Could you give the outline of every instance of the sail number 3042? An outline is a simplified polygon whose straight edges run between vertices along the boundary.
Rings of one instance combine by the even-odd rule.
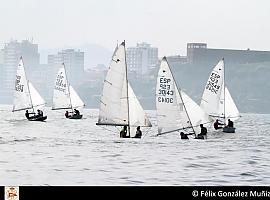
[[[171,85],[171,79],[166,78],[162,77],[159,80],[160,89],[158,91],[158,102],[167,103],[173,103],[173,97],[170,97],[174,95],[174,91],[170,89],[172,88]]]

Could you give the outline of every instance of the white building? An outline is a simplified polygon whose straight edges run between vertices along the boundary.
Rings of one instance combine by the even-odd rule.
[[[138,75],[147,75],[150,71],[151,69],[156,68],[156,67],[158,63],[158,48],[154,47],[151,47],[151,45],[144,42],[142,43],[137,43],[137,46],[135,47],[131,47],[127,48],[127,62],[128,68],[130,72],[134,72]]]

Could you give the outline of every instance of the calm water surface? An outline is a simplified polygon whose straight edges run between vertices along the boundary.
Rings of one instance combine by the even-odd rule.
[[[12,106],[0,105],[1,114],[0,121],[1,130],[0,135],[0,185],[136,185],[270,185],[270,139],[269,135],[270,125],[270,115],[252,114],[243,114],[242,118],[234,124],[237,128],[235,134],[226,134],[209,130],[208,140],[194,140],[191,136],[189,141],[181,140],[176,132],[170,134],[154,137],[157,132],[155,111],[147,111],[154,127],[150,129],[143,129],[143,139],[120,139],[116,128],[113,132],[95,125],[97,121],[98,110],[92,109],[85,109],[81,111],[84,116],[83,120],[70,120],[64,118],[64,111],[51,111],[49,107],[44,109],[44,113],[48,115],[47,122],[29,122],[24,117],[24,112],[11,113]]]

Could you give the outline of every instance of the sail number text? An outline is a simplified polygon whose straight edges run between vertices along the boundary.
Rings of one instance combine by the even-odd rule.
[[[206,90],[207,89],[216,94],[217,94],[218,90],[220,89],[220,85],[217,83],[219,83],[220,75],[216,74],[217,73],[212,73],[210,77],[206,86]]]
[[[21,76],[16,75],[15,90],[21,92],[23,92],[24,85],[20,84],[21,78]]]
[[[173,99],[174,98],[170,97],[174,95],[174,91],[172,90],[171,89],[171,79],[166,78],[162,77],[159,80],[160,89],[158,91],[158,102],[167,103],[173,103]]]
[[[66,83],[62,83],[64,82],[63,78],[64,80],[64,76],[62,75],[62,71],[61,73],[57,75],[57,77],[55,85],[55,89],[60,91],[65,92],[66,88]]]

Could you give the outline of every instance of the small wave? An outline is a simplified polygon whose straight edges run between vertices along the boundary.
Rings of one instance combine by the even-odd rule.
[[[239,174],[242,176],[254,177],[255,175],[251,173],[247,172],[245,172],[243,173]]]

